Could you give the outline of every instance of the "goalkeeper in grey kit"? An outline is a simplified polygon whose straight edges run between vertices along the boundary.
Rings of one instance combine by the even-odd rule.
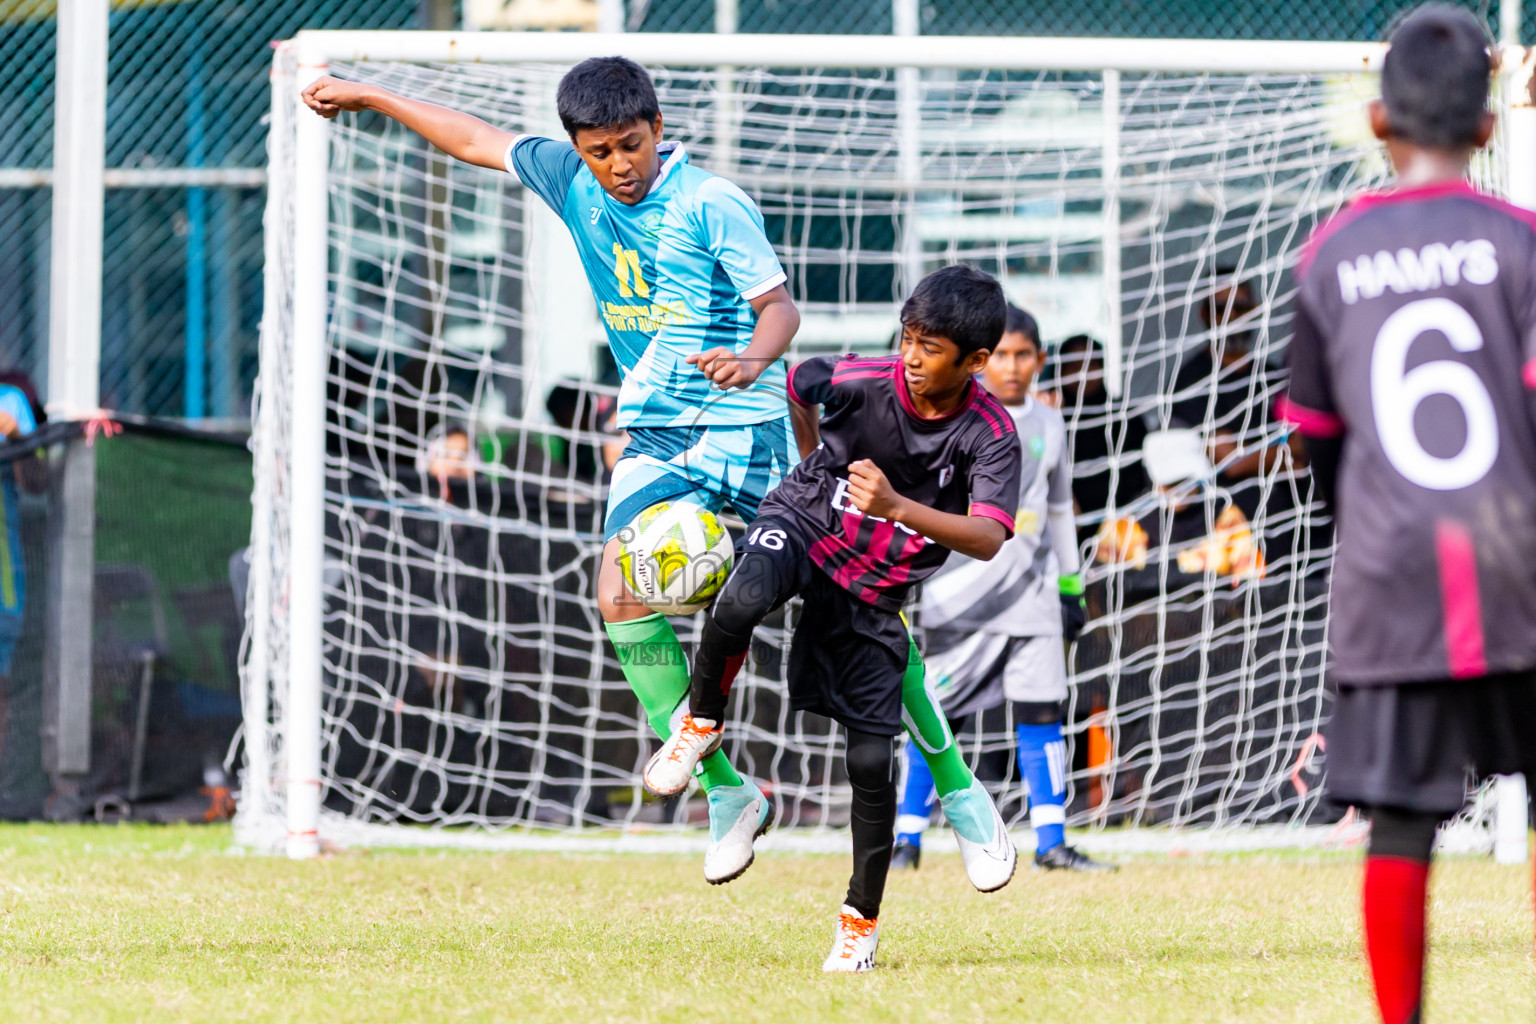
[[[954,554],[924,587],[921,608],[926,660],[936,694],[951,722],[1011,700],[1016,724],[1019,773],[1027,786],[1038,868],[1083,871],[1114,870],[1064,843],[1066,756],[1062,725],[1068,691],[1063,639],[1071,643],[1084,624],[1085,611],[1073,513],[1071,460],[1062,415],[1029,393],[1045,359],[1036,320],[1024,310],[1009,305],[1004,333],[979,380],[1010,414],[1021,442],[1023,464],[1014,535],[990,562]],[[893,867],[918,868],[922,832],[928,825],[935,798],[934,781],[914,738],[906,746],[907,774],[899,809]]]

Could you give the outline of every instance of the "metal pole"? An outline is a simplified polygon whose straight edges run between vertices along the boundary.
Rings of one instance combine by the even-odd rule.
[[[1102,128],[1103,132],[1102,176],[1104,195],[1102,250],[1103,288],[1106,307],[1106,322],[1104,382],[1107,392],[1113,398],[1122,392],[1124,371],[1122,325],[1121,208],[1119,193],[1120,175],[1120,129],[1121,79],[1119,70],[1110,69],[1103,72]]]
[[[1519,46],[1522,24],[1523,4],[1522,0],[1500,0],[1500,23],[1499,42],[1505,46]]]
[[[725,37],[707,33],[628,33],[624,34],[516,32],[427,32],[376,30],[305,30],[294,39],[336,60],[511,63],[521,61],[573,63],[599,53],[620,53],[642,63],[703,67],[727,63],[737,66],[802,68],[813,67],[882,69],[896,66],[941,69],[978,70],[1013,69],[1100,72],[1107,67],[1130,71],[1274,73],[1379,72],[1386,45],[1378,43],[1304,42],[1245,40],[1159,40],[1135,38],[914,36],[873,40],[868,36],[741,34]],[[903,24],[916,24],[909,0],[894,0],[906,8]]]
[[[207,323],[207,197],[203,188],[195,186],[188,189],[186,201],[187,223],[185,278],[184,375],[184,416],[200,420],[206,415]],[[188,80],[185,94],[189,167],[202,167],[206,159],[206,121],[203,96],[203,35],[200,29],[194,34],[187,69]]]
[[[717,70],[714,128],[715,142],[715,172],[728,177],[736,171],[737,137],[736,68],[732,65],[721,65]],[[738,30],[738,0],[715,0],[715,32],[719,35],[735,35]]]
[[[902,280],[898,282],[897,294],[907,295],[922,277],[923,266],[921,233],[918,226],[917,183],[921,174],[921,83],[919,69],[903,65],[896,70],[899,178],[906,188],[903,204],[902,228],[899,236]],[[920,33],[920,0],[893,0],[893,35],[910,37]]]
[[[422,305],[420,329],[435,344],[440,343],[448,301],[448,283],[451,271],[449,241],[452,225],[448,207],[452,170],[450,158],[424,140],[418,138],[414,143],[422,147],[425,163],[423,199],[426,206],[424,250],[426,261],[425,276],[427,296]],[[427,0],[425,14],[429,29],[444,30],[455,28],[453,0]]]
[[[58,7],[54,143],[55,174],[52,213],[48,395],[50,410],[60,417],[77,417],[99,407],[100,312],[102,283],[103,179],[108,37],[108,0],[78,0]],[[78,780],[89,771],[94,572],[95,450],[79,445],[65,455],[58,479],[62,507],[50,533],[50,576],[43,740],[45,766],[55,785],[49,814],[59,818],[78,816]]]
[[[292,344],[291,469],[288,600],[289,647],[288,688],[283,727],[286,758],[287,854],[294,858],[314,857],[319,853],[320,761],[325,473],[325,386],[327,359],[329,123],[305,110],[298,112],[294,169],[294,287]],[[300,43],[298,90],[327,71],[323,56],[317,59]]]

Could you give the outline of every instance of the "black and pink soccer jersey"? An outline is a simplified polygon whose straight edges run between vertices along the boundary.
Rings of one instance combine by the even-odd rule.
[[[1457,183],[1371,194],[1357,200],[1319,230],[1304,252],[1284,414],[1305,434],[1343,437],[1335,507],[1339,544],[1334,566],[1330,633],[1338,680],[1351,684],[1386,684],[1479,676],[1536,667],[1536,440],[1530,391],[1536,378],[1536,216]]]
[[[898,611],[911,587],[933,573],[944,562],[949,550],[898,522],[861,514],[848,502],[848,463],[867,458],[879,467],[899,495],[941,511],[990,517],[1003,525],[1011,537],[1019,496],[1022,456],[1012,417],[986,390],[973,382],[959,407],[941,418],[925,419],[913,408],[899,357],[863,358],[851,355],[808,359],[792,368],[788,382],[790,397],[802,405],[822,405],[821,445],[766,497],[759,514],[790,518],[805,525],[814,538],[808,558],[837,584],[861,600],[890,611]]]

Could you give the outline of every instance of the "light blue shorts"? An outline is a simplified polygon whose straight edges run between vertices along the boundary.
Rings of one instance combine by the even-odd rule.
[[[635,427],[626,429],[630,439],[613,471],[604,525],[605,540],[611,540],[643,510],[659,502],[686,499],[717,513],[728,505],[745,521],[755,518],[760,503],[799,462],[798,450],[787,414],[779,419],[747,426]]]

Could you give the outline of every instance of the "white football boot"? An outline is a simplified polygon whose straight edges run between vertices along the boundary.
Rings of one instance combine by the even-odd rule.
[[[823,964],[824,972],[865,972],[873,969],[878,940],[878,923],[876,919],[863,919],[853,907],[845,904],[841,908],[833,948]]]
[[[687,786],[699,761],[719,748],[723,739],[723,730],[717,726],[709,727],[699,725],[686,711],[675,723],[671,735],[647,763],[642,778],[644,787],[654,795],[665,797],[679,793]]]
[[[981,782],[974,778],[970,786],[941,797],[941,803],[947,820],[955,834],[969,880],[980,892],[993,892],[1007,885],[1017,868],[1017,852],[991,797]]]
[[[704,860],[705,877],[708,884],[719,885],[735,880],[752,865],[755,856],[754,841],[770,828],[774,820],[774,805],[751,780],[744,780],[741,786],[719,786],[707,793],[710,824],[710,841]]]

